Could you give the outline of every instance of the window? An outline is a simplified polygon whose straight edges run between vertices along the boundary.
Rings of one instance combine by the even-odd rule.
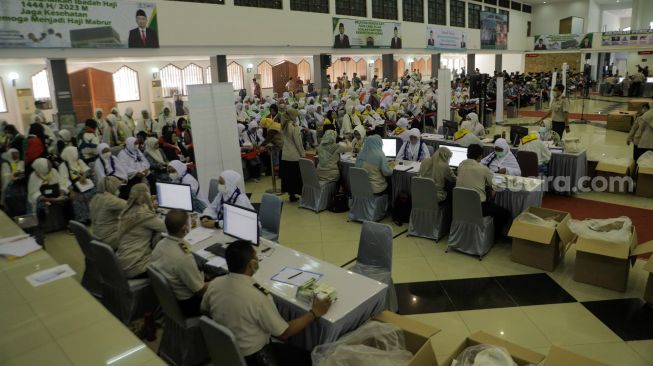
[[[210,66],[206,68],[206,72],[205,77],[206,84],[211,84],[212,82],[211,68]]]
[[[175,0],[173,1],[185,2],[204,3],[216,4],[220,4],[224,5],[224,0]]]
[[[469,4],[468,2],[468,28],[480,29],[480,19],[481,5],[478,5],[470,2]]]
[[[509,18],[510,12],[507,10],[503,10],[499,9],[498,11],[500,15],[501,14],[506,15],[507,21],[507,27],[506,31],[509,31],[510,17]]]
[[[485,6],[484,9],[485,13],[486,12],[496,13],[497,11],[497,9],[493,7],[491,7]]]
[[[445,0],[428,0],[428,20],[429,24],[446,25],[446,5]]]
[[[407,66],[403,58],[401,58],[397,61],[395,61],[397,77],[397,79],[399,79],[403,76]]]
[[[258,80],[262,88],[273,88],[273,79],[272,66],[266,61],[264,61],[259,64],[257,68],[257,72],[260,76],[260,80]]]
[[[296,11],[314,12],[318,13],[322,13],[329,14],[329,0],[290,0],[290,9]]]
[[[532,11],[532,7],[530,5],[524,4],[522,6],[522,11],[526,13],[531,13]]]
[[[49,77],[47,69],[43,69],[43,70],[32,76],[32,83],[33,95],[35,100],[44,101],[49,101],[51,98],[49,86]]]
[[[465,27],[465,2],[460,0],[450,0],[450,25],[454,27]]]
[[[509,10],[510,6],[510,0],[499,0],[499,6],[501,7],[508,8]]]
[[[423,4],[423,0],[403,0],[403,21],[415,22],[422,23],[424,22]]]
[[[305,60],[301,60],[297,65],[298,74],[298,78],[300,78],[305,84],[310,80],[312,79],[311,74],[311,68],[309,63]]]
[[[519,11],[523,10],[522,9],[522,4],[518,2],[512,1],[511,4],[511,9]]]
[[[282,9],[282,0],[234,0],[234,5],[239,6],[256,7],[263,8],[278,9]]]
[[[227,67],[228,82],[232,82],[234,90],[239,90],[244,88],[243,69],[241,65],[235,62],[231,62]]]
[[[361,80],[366,80],[368,79],[367,75],[368,71],[368,67],[366,59],[362,58],[357,62],[356,63],[356,72]]]
[[[181,69],[172,64],[168,64],[168,65],[161,69],[159,73],[164,97],[171,97],[177,94],[182,93],[183,89],[183,84],[182,73]]]
[[[493,5],[497,5],[497,0],[485,0],[484,2],[487,4]]]
[[[2,79],[0,77],[0,113],[4,113],[8,112],[5,96],[4,87]]]
[[[372,10],[373,18],[383,19],[398,20],[397,0],[372,0]]]
[[[196,85],[203,84],[203,68],[195,64],[191,63],[182,70],[182,75],[183,85],[182,94],[187,96],[188,92],[187,85]]]
[[[336,14],[341,15],[346,15],[363,17],[367,17],[367,9],[366,0],[339,0],[335,2],[336,4]]]
[[[140,94],[138,74],[136,71],[126,66],[123,66],[113,73],[114,94],[117,102],[140,101]]]

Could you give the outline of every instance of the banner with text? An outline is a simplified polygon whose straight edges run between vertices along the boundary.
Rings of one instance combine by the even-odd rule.
[[[401,28],[401,23],[395,22],[384,22],[373,20],[365,20],[342,18],[333,17],[333,48],[391,48],[402,49]]]
[[[444,28],[427,26],[426,43],[426,48],[438,50],[442,50],[465,51],[466,49],[467,36],[465,31],[457,28]]]
[[[156,4],[152,2],[91,0],[0,0],[2,11],[0,15],[0,47],[17,48],[159,48]]]
[[[507,49],[508,19],[508,15],[482,11],[480,14],[481,26],[481,49],[490,49],[503,50]]]
[[[589,33],[587,34],[566,34],[544,35],[539,35],[534,38],[534,50],[553,50],[576,49],[588,49],[592,47],[593,33]]]
[[[602,46],[624,46],[653,45],[653,29],[648,29],[646,30],[620,31],[608,32],[602,33]]]

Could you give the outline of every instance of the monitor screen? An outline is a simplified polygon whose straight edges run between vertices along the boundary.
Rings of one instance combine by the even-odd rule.
[[[620,77],[618,81],[620,83],[622,83],[625,78],[626,77]]]
[[[452,152],[452,156],[449,163],[451,167],[458,167],[462,161],[466,160],[467,158],[467,148],[463,147],[449,146],[445,146]]]
[[[189,185],[165,183],[156,182],[158,206],[163,208],[174,209],[178,209],[190,212],[193,212],[191,192],[191,188]]]
[[[259,230],[258,213],[255,211],[237,206],[225,202],[224,209],[223,230],[225,234],[236,238],[250,241],[257,246],[259,242]]]
[[[398,139],[383,139],[383,151],[385,156],[388,157],[396,157],[397,153],[397,145]]]
[[[647,77],[646,79],[646,83],[653,83],[653,77]]]

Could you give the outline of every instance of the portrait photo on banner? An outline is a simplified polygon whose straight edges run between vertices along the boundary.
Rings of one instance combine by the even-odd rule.
[[[465,30],[453,28],[434,27],[428,26],[426,32],[426,49],[442,50],[465,51],[467,48],[467,35]]]
[[[500,14],[482,11],[480,16],[481,22],[481,30],[480,34],[481,38],[481,49],[490,49],[503,50],[507,49],[508,37],[508,16],[504,14]]]
[[[383,48],[402,49],[402,44],[401,23],[395,22],[385,22],[373,20],[366,20],[343,18],[334,17],[332,20],[332,26],[333,48],[337,49],[354,48]]]

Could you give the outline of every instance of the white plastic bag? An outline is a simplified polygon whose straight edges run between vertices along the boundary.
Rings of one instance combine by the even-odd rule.
[[[639,157],[637,161],[637,165],[641,167],[653,167],[653,151],[647,151]]]
[[[562,143],[564,147],[564,152],[573,153],[578,153],[582,151],[582,145],[581,147],[580,137],[579,137],[572,133],[565,133],[563,137],[562,138]]]
[[[413,355],[405,349],[405,342],[403,330],[395,325],[374,321],[370,321],[353,331],[347,334],[335,342],[318,346],[314,348],[311,354],[313,365],[318,366],[352,366],[363,365],[386,366],[404,366]]]
[[[606,164],[622,166],[628,166],[632,165],[633,159],[631,158],[608,158],[604,157],[599,160],[599,161],[604,163]]]
[[[516,217],[518,221],[539,226],[543,226],[555,228],[558,223],[555,219],[555,217],[543,218],[531,213],[525,212]]]
[[[623,216],[618,218],[602,219],[572,220],[569,221],[569,229],[575,234],[581,237],[589,239],[598,240],[620,244],[629,243],[632,235],[632,222],[630,218]]]
[[[490,345],[483,344],[479,345],[473,346],[467,348],[452,362],[452,366],[517,366],[508,352],[508,351],[501,347]]]

